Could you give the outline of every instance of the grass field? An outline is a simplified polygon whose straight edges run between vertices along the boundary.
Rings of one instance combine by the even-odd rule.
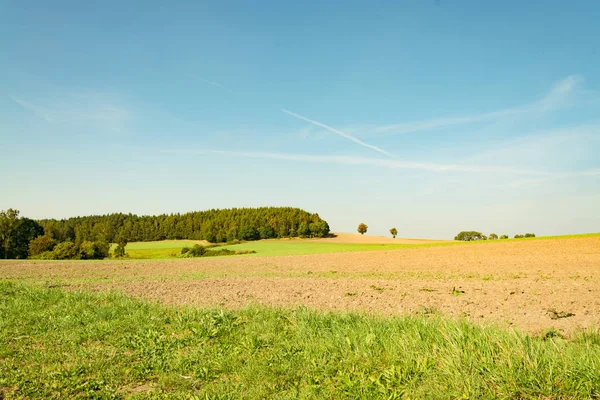
[[[438,399],[553,398],[587,399],[600,396],[600,336],[597,331],[579,334],[566,341],[553,331],[534,337],[490,326],[475,326],[466,321],[450,320],[437,316],[416,315],[386,319],[346,313],[322,313],[300,308],[294,310],[254,307],[234,311],[167,307],[114,294],[71,293],[56,289],[0,281],[0,395],[9,398],[257,398],[434,398]]]
[[[138,242],[128,243],[126,247],[126,251],[131,259],[154,259],[173,258],[180,254],[182,247],[191,247],[197,244],[207,244],[203,241],[193,240],[163,240],[165,241],[143,242]],[[113,249],[117,244],[113,244],[110,249]]]
[[[278,240],[266,240],[246,242],[240,244],[219,246],[221,248],[243,251],[256,251],[256,254],[249,254],[243,256],[269,256],[315,254],[361,251],[388,250],[426,246],[452,245],[456,243],[451,242],[426,244],[367,244],[318,242],[307,240],[295,240],[282,239]],[[131,259],[156,259],[175,258],[180,254],[182,247],[191,247],[200,241],[181,241],[136,242],[127,244],[126,251]]]
[[[464,243],[382,245],[291,240],[249,242],[234,247],[257,245],[258,255],[190,259],[69,261],[0,260],[0,398],[315,398],[441,398],[587,399],[600,397],[600,234]],[[134,251],[162,251],[195,243],[169,242],[131,243]]]
[[[390,243],[381,244],[371,243],[343,243],[322,241],[294,239],[273,239],[248,242],[234,245],[218,244],[220,248],[242,251],[253,251],[257,253],[244,255],[244,257],[320,254],[346,252],[388,250],[422,247],[448,246],[465,244],[464,242],[442,241],[438,242],[409,244],[403,243],[396,244]],[[130,259],[160,259],[177,258],[183,247],[191,247],[195,244],[209,244],[203,241],[185,240],[166,240],[151,242],[136,242],[127,244],[126,249]],[[502,240],[503,242],[541,240],[546,240],[560,238],[600,237],[600,233],[584,234]],[[480,241],[476,243],[483,244],[494,243],[494,241]]]

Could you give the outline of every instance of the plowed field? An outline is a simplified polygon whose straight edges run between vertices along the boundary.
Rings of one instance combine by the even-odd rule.
[[[183,304],[235,308],[254,303],[277,306],[303,306],[326,310],[349,310],[388,315],[411,313],[437,313],[515,327],[532,332],[553,328],[568,334],[576,329],[600,325],[600,237],[584,237],[540,240],[501,241],[448,246],[399,249],[395,250],[268,257],[233,257],[140,261],[136,260],[85,262],[0,261],[0,278],[35,281],[48,285],[58,285],[74,290],[118,290],[135,296],[160,300],[169,304]]]

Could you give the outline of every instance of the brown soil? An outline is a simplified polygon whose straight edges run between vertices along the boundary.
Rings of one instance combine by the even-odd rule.
[[[600,323],[600,237],[478,243],[450,246],[400,249],[396,250],[272,257],[232,257],[151,261],[47,262],[38,261],[0,262],[0,278],[41,281],[48,285],[66,285],[71,289],[101,290],[116,289],[138,297],[157,299],[170,304],[189,304],[203,306],[241,307],[250,304],[285,306],[305,305],[314,309],[363,311],[385,315],[416,313],[437,313],[512,326],[532,332],[553,328],[568,334],[578,328],[598,327]]]

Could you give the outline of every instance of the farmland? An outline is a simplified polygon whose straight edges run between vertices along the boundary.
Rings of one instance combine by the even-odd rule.
[[[0,261],[0,304],[2,357],[5,366],[0,368],[0,386],[7,397],[68,397],[81,394],[131,398],[198,396],[202,398],[236,397],[255,398],[396,398],[405,396],[421,398],[588,398],[600,395],[600,234],[578,236],[469,243],[414,241],[391,243],[361,243],[361,238],[265,241],[235,245],[258,251],[250,255],[188,259],[133,259],[94,261]],[[127,251],[175,249],[190,242],[139,243]]]

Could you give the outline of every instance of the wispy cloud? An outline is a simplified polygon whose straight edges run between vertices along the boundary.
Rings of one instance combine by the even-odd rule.
[[[457,164],[444,164],[417,162],[413,162],[385,159],[371,158],[348,156],[323,156],[300,154],[261,152],[243,152],[208,149],[185,150],[171,149],[161,149],[160,152],[180,154],[218,154],[227,156],[257,159],[263,159],[304,162],[309,163],[318,163],[348,165],[360,165],[380,167],[394,169],[399,169],[420,170],[434,172],[460,172],[483,173],[507,173],[529,175],[538,175],[542,176],[547,175],[547,172],[536,170],[517,169],[512,167],[498,166],[488,166]]]
[[[32,112],[40,118],[50,123],[89,123],[100,124],[103,128],[117,131],[122,129],[124,125],[130,116],[130,112],[126,109],[116,105],[104,98],[105,96],[92,93],[69,93],[65,95],[60,95],[50,100],[46,99],[37,101],[34,103],[19,97],[10,97],[14,102],[27,110]]]
[[[22,107],[32,112],[38,116],[38,117],[47,121],[48,122],[53,122],[51,116],[47,114],[47,113],[44,109],[33,104],[20,98],[15,97],[11,97],[11,100]]]
[[[233,91],[225,86],[217,82],[205,79],[202,78],[194,74],[189,73],[189,76],[202,82],[208,85],[211,85],[217,87],[226,91],[230,93],[233,93]]]
[[[356,143],[364,147],[369,148],[387,156],[393,157],[393,155],[386,151],[376,146],[368,144],[361,140],[355,137],[341,131],[318,121],[310,119],[299,114],[293,112],[286,109],[281,109],[281,111],[298,119],[303,120],[312,124],[323,128]]]
[[[555,84],[552,88],[544,97],[537,101],[517,107],[509,108],[488,112],[476,114],[438,118],[379,126],[372,129],[371,131],[377,134],[402,134],[428,130],[449,126],[489,121],[511,116],[528,115],[539,115],[554,110],[567,107],[571,105],[572,95],[583,83],[583,77],[580,75],[571,75]]]

